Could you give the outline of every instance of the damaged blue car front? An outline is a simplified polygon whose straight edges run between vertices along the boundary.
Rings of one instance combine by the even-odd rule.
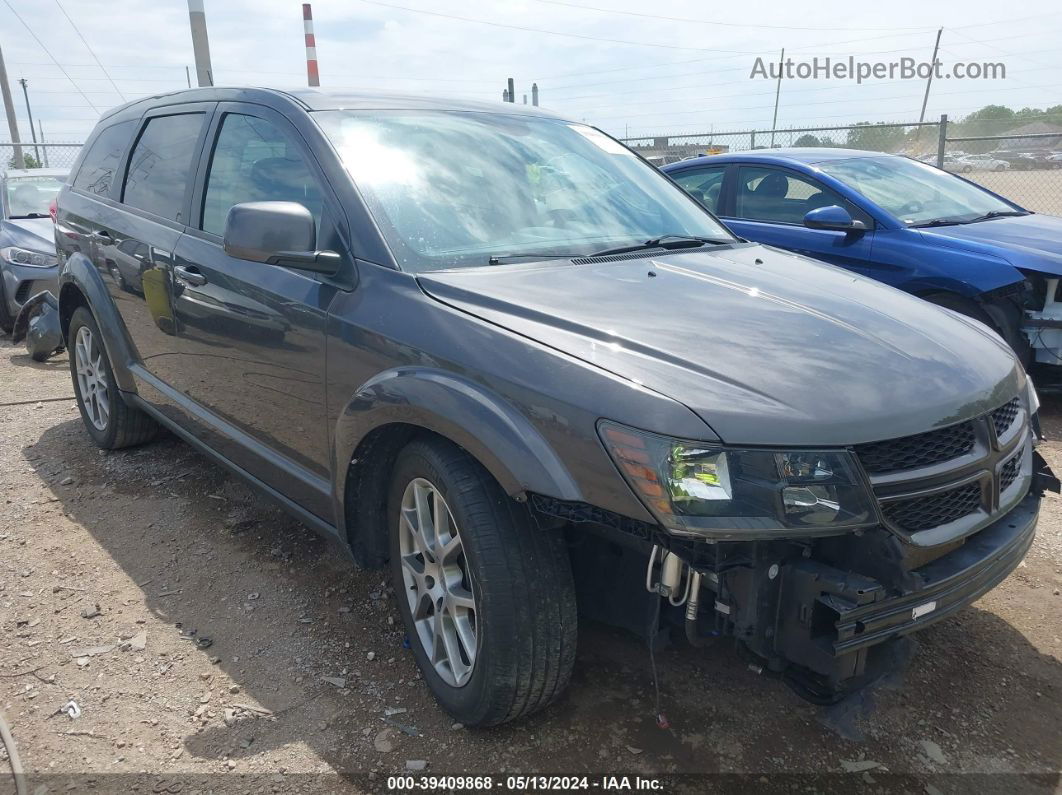
[[[722,220],[737,235],[761,243],[777,246],[860,273],[986,323],[1007,341],[1027,365],[1062,365],[1062,218],[1034,213],[968,180],[906,157],[845,149],[809,148],[713,155],[664,166],[663,170]]]

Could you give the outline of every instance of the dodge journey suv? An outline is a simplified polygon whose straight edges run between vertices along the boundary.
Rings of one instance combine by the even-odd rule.
[[[1038,454],[1037,394],[1009,348],[985,326],[880,284],[796,255],[742,241],[657,170],[601,131],[526,107],[465,104],[410,97],[210,88],[153,97],[117,108],[100,120],[57,203],[60,310],[80,412],[91,439],[109,449],[145,443],[163,426],[234,471],[366,566],[388,565],[415,661],[440,705],[466,725],[493,725],[541,709],[562,692],[572,674],[579,614],[627,626],[654,640],[670,627],[698,646],[727,637],[808,698],[829,702],[869,681],[906,635],[961,609],[1007,577],[1032,543],[1042,491],[1058,486]]]

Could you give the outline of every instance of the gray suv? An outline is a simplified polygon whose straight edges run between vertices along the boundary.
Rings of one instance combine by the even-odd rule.
[[[835,700],[873,678],[904,637],[972,602],[1007,576],[1032,543],[1042,491],[1058,485],[1037,453],[1036,392],[1007,346],[984,326],[870,280],[791,254],[740,240],[658,171],[601,131],[526,107],[444,102],[428,98],[253,89],[197,89],[146,99],[117,108],[101,119],[57,204],[60,312],[82,419],[95,443],[110,449],[148,442],[163,426],[243,477],[365,566],[388,565],[414,657],[439,704],[465,725],[494,725],[541,709],[563,692],[573,668],[578,614],[629,627],[654,641],[675,628],[697,647],[727,637],[810,699]]]

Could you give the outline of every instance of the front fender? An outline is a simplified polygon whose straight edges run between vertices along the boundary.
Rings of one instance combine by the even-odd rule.
[[[509,495],[517,497],[527,492],[535,492],[565,500],[582,501],[581,492],[563,462],[531,421],[506,399],[459,375],[438,369],[410,366],[386,370],[363,384],[338,417],[335,432],[337,462],[342,472],[352,459],[361,441],[374,429],[396,423],[411,425],[440,434],[468,451],[491,473]],[[338,481],[339,504],[343,505],[345,481]]]
[[[133,348],[126,334],[124,325],[100,274],[92,262],[83,252],[73,252],[65,260],[59,275],[59,309],[64,340],[68,332],[70,318],[77,306],[84,302],[92,313],[100,330],[118,389],[127,392],[136,392],[136,385],[129,367],[134,360]]]

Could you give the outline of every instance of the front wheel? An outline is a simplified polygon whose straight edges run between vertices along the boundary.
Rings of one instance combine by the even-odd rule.
[[[547,706],[564,690],[570,678],[575,656],[577,620],[574,585],[563,535],[536,527],[525,507],[511,500],[483,467],[462,449],[440,439],[428,438],[410,443],[400,454],[394,468],[389,503],[392,578],[400,610],[416,661],[435,698],[448,713],[467,726],[491,726],[522,717]]]
[[[979,304],[971,300],[953,293],[932,293],[921,297],[931,303],[950,309],[980,322],[987,326],[1001,337],[1012,349],[1025,368],[1031,364],[1031,347],[1021,328],[1022,313],[1019,307],[998,302],[994,304]]]

